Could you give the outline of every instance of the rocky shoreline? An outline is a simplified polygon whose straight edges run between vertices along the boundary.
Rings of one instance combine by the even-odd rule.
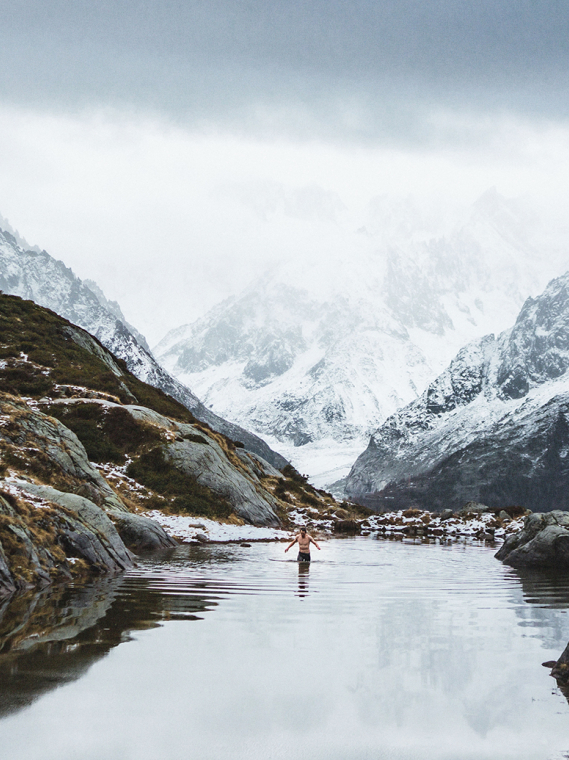
[[[148,517],[159,524],[167,534],[181,542],[219,543],[223,542],[288,540],[292,532],[305,525],[313,533],[321,538],[346,535],[375,535],[390,538],[433,538],[450,541],[470,538],[498,543],[522,530],[525,518],[530,511],[520,507],[510,507],[506,510],[493,510],[484,505],[470,503],[458,512],[431,513],[427,511],[415,509],[362,516],[359,506],[352,512],[348,503],[323,513],[318,509],[310,507],[296,507],[288,512],[288,525],[282,528],[258,527],[246,524],[238,525],[180,515],[165,514],[156,510],[148,513]]]

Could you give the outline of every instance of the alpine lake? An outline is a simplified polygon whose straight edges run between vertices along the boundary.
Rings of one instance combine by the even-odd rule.
[[[569,640],[569,578],[517,572],[494,559],[495,548],[476,541],[449,544],[416,540],[390,541],[371,536],[324,540],[310,565],[295,562],[282,543],[184,545],[163,554],[139,559],[138,568],[117,577],[25,594],[0,603],[0,755],[6,760],[448,760],[551,760],[569,757],[569,704],[541,662],[557,659]]]

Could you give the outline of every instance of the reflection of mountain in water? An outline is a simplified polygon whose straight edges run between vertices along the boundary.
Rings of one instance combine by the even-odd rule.
[[[539,629],[539,638],[544,648],[555,649],[559,646],[559,642],[569,637],[566,620],[559,616],[553,616],[546,611],[553,609],[565,610],[569,609],[569,577],[545,572],[523,570],[518,570],[513,573],[518,577],[521,583],[522,598],[515,598],[515,607],[516,615],[519,619],[518,625],[534,630]]]
[[[183,579],[183,593],[172,593],[169,576],[153,574],[148,576],[130,575],[97,581],[87,586],[51,588],[40,592],[30,592],[4,601],[0,608],[0,716],[27,706],[46,692],[79,678],[98,660],[119,644],[129,640],[131,631],[153,628],[166,620],[184,620],[201,619],[197,616],[217,605],[219,591],[208,591],[207,584],[193,582],[190,576]]]

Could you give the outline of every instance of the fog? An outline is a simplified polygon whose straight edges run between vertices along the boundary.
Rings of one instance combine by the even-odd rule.
[[[0,212],[23,237],[71,266],[80,277],[95,279],[110,298],[119,301],[127,318],[155,343],[168,329],[196,318],[217,302],[242,288],[267,266],[281,258],[347,256],[359,242],[362,232],[385,237],[389,232],[389,208],[414,207],[414,235],[437,236],[457,223],[477,197],[493,185],[507,197],[520,197],[543,217],[539,249],[545,258],[565,244],[564,211],[568,196],[569,133],[566,110],[568,9],[560,3],[510,3],[412,2],[250,2],[169,2],[21,3],[0,10],[4,41],[0,53]]]

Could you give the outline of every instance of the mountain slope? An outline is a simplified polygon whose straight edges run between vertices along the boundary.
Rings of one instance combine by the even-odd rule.
[[[201,516],[233,522],[275,526],[288,520],[288,511],[308,508],[315,512],[337,506],[328,495],[318,493],[290,468],[281,473],[264,460],[196,419],[188,409],[167,394],[139,380],[93,336],[36,303],[1,294],[0,299],[0,596],[28,586],[81,576],[88,572],[115,572],[132,566],[131,552],[172,546],[176,543],[146,515],[150,511]]]
[[[168,374],[158,363],[146,347],[146,341],[126,323],[118,305],[108,301],[98,287],[92,283],[90,288],[73,274],[72,270],[43,251],[25,250],[19,246],[14,236],[0,230],[0,291],[32,300],[41,305],[48,308],[91,333],[117,357],[124,360],[129,370],[142,381],[162,390],[176,399],[194,414],[215,429],[232,438],[243,442],[247,448],[277,467],[286,466],[286,460],[271,449],[258,437],[219,417],[205,407],[191,390]]]
[[[538,284],[547,282],[527,237],[522,217],[513,205],[490,191],[476,203],[468,220],[447,237],[424,238],[412,228],[388,236],[364,232],[350,241],[351,248],[325,260],[287,262],[268,273],[238,296],[221,303],[200,320],[170,332],[153,350],[158,359],[172,374],[193,387],[208,406],[281,446],[298,466],[304,453],[322,447],[365,445],[368,435],[398,408],[416,398],[466,341],[511,323],[526,297]]]
[[[354,464],[346,483],[346,492],[354,499],[378,509],[417,505],[431,509],[454,508],[469,500],[500,506],[518,503],[537,511],[568,508],[569,502],[569,277],[568,273],[551,282],[540,297],[527,299],[513,327],[497,336],[487,336],[463,348],[448,367],[419,398],[390,417],[372,436],[367,449]]]

